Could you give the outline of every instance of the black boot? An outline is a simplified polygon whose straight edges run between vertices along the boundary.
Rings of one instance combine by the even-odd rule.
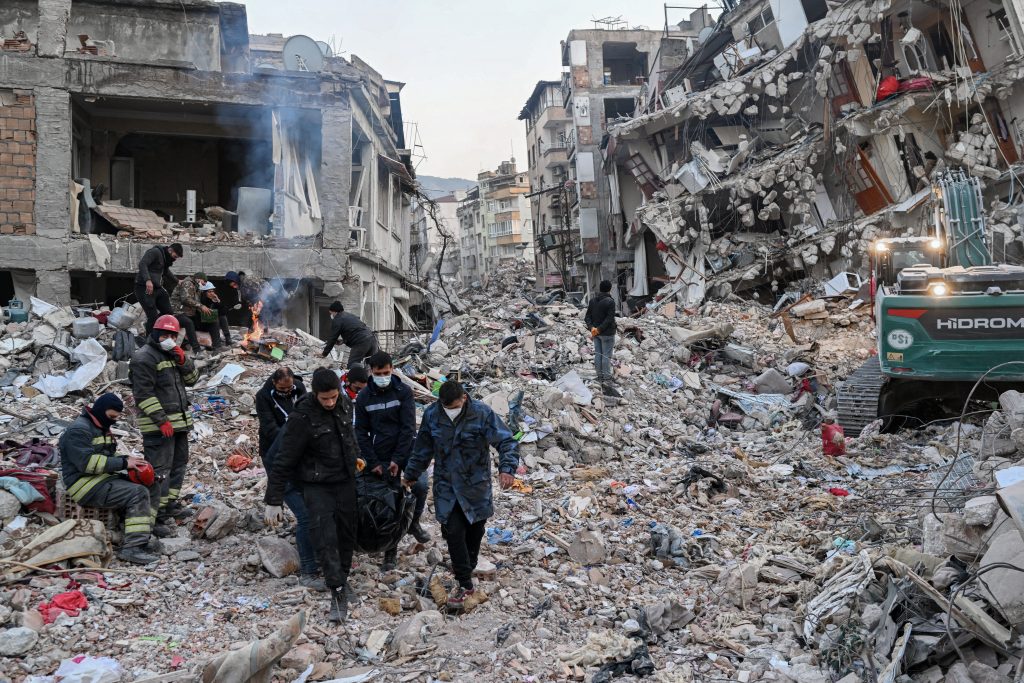
[[[411,533],[418,543],[428,543],[431,539],[430,534],[420,525],[419,520],[415,520],[409,529],[409,533]]]
[[[151,552],[144,546],[132,546],[130,547],[124,547],[117,551],[116,556],[123,561],[140,565],[148,565],[159,561],[160,556]]]
[[[347,620],[348,612],[348,594],[345,587],[331,589],[332,594],[331,603],[328,620],[333,623],[342,623]]]
[[[385,551],[383,563],[380,568],[381,573],[387,573],[395,570],[397,565],[397,547],[395,547]]]

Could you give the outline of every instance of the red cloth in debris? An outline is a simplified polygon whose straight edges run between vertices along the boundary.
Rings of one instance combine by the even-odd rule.
[[[821,433],[824,454],[828,456],[837,456],[844,455],[846,451],[846,445],[843,427],[836,424],[822,423]]]
[[[882,79],[876,93],[876,102],[880,102],[896,94],[899,90],[900,84],[898,79],[894,76],[887,76]]]
[[[88,602],[82,591],[74,590],[56,595],[50,602],[41,602],[37,608],[46,624],[53,623],[62,613],[72,617],[78,616],[81,610],[88,608]]]
[[[46,483],[46,475],[41,471],[34,472],[21,469],[4,469],[0,471],[0,477],[12,477],[28,483],[43,495],[43,500],[36,501],[26,506],[26,510],[37,511],[53,514],[56,510],[56,505],[51,495]]]

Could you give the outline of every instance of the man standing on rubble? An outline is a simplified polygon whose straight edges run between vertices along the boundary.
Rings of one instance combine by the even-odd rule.
[[[307,393],[305,386],[289,367],[282,366],[275,371],[256,395],[256,407],[259,424],[259,453],[269,479],[273,470],[276,457],[281,447],[281,437],[284,427],[298,400]],[[282,501],[292,512],[296,519],[295,540],[299,557],[300,569],[299,584],[314,591],[328,591],[323,579],[319,577],[320,571],[313,542],[310,536],[309,514],[302,497],[301,482],[287,482]]]
[[[154,246],[146,251],[139,263],[135,284],[135,294],[147,317],[146,334],[150,333],[157,318],[162,315],[170,315],[173,310],[165,284],[174,282],[170,267],[176,260],[181,258],[184,252],[181,244],[175,243],[168,246]]]
[[[230,326],[226,314],[225,308],[215,290],[215,284],[205,279],[199,286],[199,294],[201,307],[199,317],[200,321],[197,328],[210,334],[213,351],[218,351],[222,345],[226,346],[231,344]]]
[[[123,412],[123,402],[116,394],[106,393],[96,399],[92,406],[84,408],[80,416],[65,430],[59,441],[62,478],[67,493],[77,504],[88,507],[121,510],[124,516],[124,540],[116,555],[124,561],[136,564],[148,564],[158,562],[159,556],[150,550],[152,524],[149,486],[159,491],[152,466],[143,458],[117,455],[115,441],[110,430]]]
[[[472,575],[476,566],[487,519],[493,514],[490,445],[499,450],[499,482],[502,489],[511,488],[515,482],[514,475],[519,463],[518,443],[502,420],[484,403],[470,399],[459,382],[450,379],[440,387],[438,401],[428,407],[424,413],[411,458],[406,467],[403,484],[412,487],[434,460],[433,492],[436,515],[444,530],[453,572],[459,585],[448,598],[447,605],[451,611],[461,611],[476,600]]]
[[[371,383],[358,393],[355,405],[354,428],[361,455],[369,472],[379,477],[388,477],[398,486],[398,476],[408,463],[416,430],[416,411],[413,393],[393,372],[393,359],[387,352],[379,351],[368,358]],[[426,504],[428,486],[425,473],[411,486],[417,502],[409,532],[421,543],[426,543],[431,538],[418,522]],[[381,569],[385,573],[396,569],[398,538],[394,546],[386,551]]]
[[[194,363],[177,344],[180,326],[176,318],[165,314],[156,320],[146,344],[135,353],[130,364],[130,377],[136,405],[142,414],[138,417],[138,427],[142,433],[145,458],[152,464],[160,481],[158,495],[152,497],[150,502],[153,522],[161,521],[153,527],[153,533],[158,536],[172,535],[172,531],[166,523],[187,513],[177,500],[186,472],[189,455],[188,434],[194,427],[186,388],[194,385],[199,375]]]
[[[611,358],[614,348],[616,328],[616,303],[611,295],[612,283],[608,280],[602,280],[599,286],[599,294],[589,302],[585,317],[585,323],[589,329],[595,345],[595,363],[598,381],[607,394],[611,386],[612,379]]]
[[[341,623],[347,619],[349,596],[347,586],[357,534],[358,514],[356,480],[358,446],[355,441],[351,421],[351,404],[341,389],[339,377],[330,368],[319,368],[312,374],[311,393],[298,400],[279,439],[279,450],[274,461],[265,496],[265,522],[273,528],[283,521],[282,504],[288,482],[299,482],[302,488],[302,496],[310,517],[310,531],[324,577],[332,595],[329,616],[330,622]]]
[[[248,312],[258,307],[262,309],[261,300],[261,296],[265,283],[262,279],[250,276],[243,271],[228,271],[225,276],[230,287],[238,292],[239,303],[234,306],[235,309],[243,308]],[[252,317],[249,316],[248,326],[251,331],[253,324]],[[258,316],[262,321],[264,317],[262,310]]]
[[[179,280],[173,290],[170,301],[175,316],[186,333],[187,346],[194,353],[198,353],[201,349],[196,335],[197,323],[201,313],[209,314],[210,310],[200,302],[200,288],[205,279],[205,274],[197,273],[193,276],[187,276]]]
[[[355,315],[345,312],[344,308],[340,301],[334,301],[329,307],[332,323],[330,335],[325,345],[322,356],[326,358],[331,352],[340,339],[350,350],[348,365],[350,369],[357,364],[362,364],[365,359],[375,354],[380,350],[375,334]]]

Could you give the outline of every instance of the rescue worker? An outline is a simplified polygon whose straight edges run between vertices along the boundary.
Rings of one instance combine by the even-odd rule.
[[[239,303],[234,306],[235,310],[243,308],[247,311],[255,311],[255,309],[262,309],[261,296],[265,283],[262,279],[249,276],[243,271],[238,272],[228,271],[225,276],[231,288],[237,291]],[[253,325],[253,318],[249,315],[248,326],[251,331]],[[264,316],[262,310],[256,316],[264,322]]]
[[[150,488],[160,489],[152,468],[144,458],[117,455],[115,441],[110,430],[123,413],[123,401],[114,393],[105,393],[96,399],[92,406],[84,408],[81,414],[64,432],[59,441],[62,479],[68,495],[81,506],[122,510],[124,515],[124,541],[116,554],[122,560],[135,564],[149,564],[159,561],[159,556],[150,549],[157,544],[151,536],[152,523],[150,501]]]
[[[255,403],[259,425],[259,453],[262,458],[273,443],[286,422],[298,399],[307,393],[306,389],[301,379],[296,378],[289,367],[279,367],[268,379],[256,394]]]
[[[189,455],[188,434],[194,427],[186,388],[194,385],[199,375],[194,363],[176,343],[181,326],[173,316],[165,315],[156,320],[146,344],[136,351],[130,364],[130,377],[136,405],[142,414],[138,417],[138,427],[142,433],[144,454],[161,480],[158,495],[153,496],[150,501],[153,521],[161,520],[154,527],[154,535],[165,536],[173,533],[166,523],[188,512],[177,501],[185,476]]]
[[[375,354],[380,350],[375,334],[355,315],[345,312],[343,306],[340,301],[334,301],[329,308],[330,315],[332,319],[331,331],[321,356],[327,357],[340,340],[350,348],[348,364],[349,369],[358,364],[362,364],[366,358]]]
[[[178,281],[171,294],[170,302],[175,316],[186,333],[187,344],[190,350],[197,354],[201,349],[196,334],[200,314],[211,311],[200,302],[200,287],[205,278],[204,273],[198,273],[193,276],[186,276]]]
[[[477,563],[481,541],[484,535],[486,520],[493,514],[490,445],[499,451],[499,480],[501,488],[507,489],[513,486],[519,461],[518,444],[508,427],[486,404],[470,399],[459,382],[450,379],[439,388],[439,399],[425,410],[412,454],[405,470],[403,484],[412,487],[434,460],[433,494],[436,516],[444,531],[453,572],[459,585],[448,598],[447,607],[453,611],[461,611],[475,592],[472,576]]]
[[[612,392],[611,384],[612,380],[611,359],[614,349],[616,329],[616,322],[615,318],[616,306],[615,302],[611,295],[612,283],[608,280],[602,280],[599,286],[600,293],[589,302],[585,317],[585,323],[589,329],[595,345],[595,364],[598,381],[607,394]]]
[[[392,479],[397,486],[400,473],[406,466],[411,454],[416,430],[416,413],[413,393],[393,372],[393,359],[387,352],[379,351],[368,359],[371,383],[357,395],[355,406],[354,427],[357,442],[368,472],[379,477]],[[414,516],[409,530],[419,543],[430,541],[430,535],[421,527],[419,520],[426,503],[428,485],[425,475],[415,480],[412,490],[416,498]],[[395,569],[397,557],[397,540],[395,546],[386,550],[381,570],[387,572]]]
[[[275,371],[256,395],[256,407],[259,424],[259,452],[269,479],[280,445],[280,436],[297,400],[307,393],[304,384],[296,377],[290,368],[282,366]],[[320,574],[314,547],[310,537],[308,512],[302,498],[301,485],[295,482],[287,482],[283,502],[293,513],[296,519],[295,537],[300,563],[299,584],[312,590],[327,591],[327,587]]]
[[[341,375],[341,381],[346,393],[351,401],[355,402],[357,396],[360,391],[367,386],[369,379],[369,374],[364,365],[358,365],[346,371]]]
[[[175,243],[168,246],[153,246],[145,252],[139,263],[135,283],[135,294],[147,317],[146,330],[147,335],[152,329],[154,323],[159,316],[172,314],[173,310],[165,284],[174,282],[170,266],[184,255],[182,244]]]
[[[198,328],[211,334],[211,341],[214,350],[218,350],[222,345],[228,346],[232,344],[230,326],[227,316],[228,307],[224,304],[215,290],[215,286],[209,279],[200,283],[200,302],[212,312],[208,315],[201,313],[201,320]]]
[[[351,420],[351,404],[341,388],[337,373],[327,368],[320,368],[313,373],[310,393],[298,400],[280,436],[279,447],[269,479],[265,499],[265,522],[273,528],[283,521],[282,503],[288,482],[298,481],[302,488],[302,497],[309,514],[311,536],[326,583],[331,593],[329,620],[339,624],[347,619],[349,598],[348,581],[357,534],[358,516],[356,481],[358,447],[355,442]]]

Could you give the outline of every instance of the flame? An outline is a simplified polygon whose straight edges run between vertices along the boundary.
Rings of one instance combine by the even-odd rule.
[[[258,342],[261,338],[264,331],[263,326],[259,318],[263,305],[262,300],[250,306],[252,321],[252,327],[251,331],[245,333],[242,338],[242,345],[245,346],[249,344]]]

